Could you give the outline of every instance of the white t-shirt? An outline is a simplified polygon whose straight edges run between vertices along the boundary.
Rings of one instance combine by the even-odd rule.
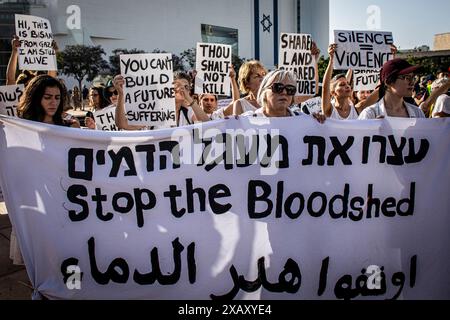
[[[194,115],[194,112],[191,107],[187,108],[184,109],[187,109],[186,115],[187,113],[187,119],[184,112],[183,113],[183,108],[185,107],[181,107],[179,113],[179,118],[178,127],[190,125],[194,123],[193,119]]]
[[[359,120],[370,119],[375,119],[380,116],[389,117],[386,112],[384,99],[381,99],[380,101],[373,105],[364,109],[361,113],[358,118]],[[426,118],[423,112],[420,108],[406,102],[404,102],[409,116],[409,118]]]
[[[238,100],[240,102],[242,109],[243,112],[241,113],[245,113],[249,111],[254,111],[258,109],[259,108],[254,107],[247,99],[243,98],[242,98]]]
[[[259,108],[254,111],[249,111],[242,114],[241,116],[245,116],[262,117],[267,118],[263,111],[263,108]],[[294,111],[289,108],[287,109],[291,117],[292,116],[299,116],[304,115],[304,114],[298,111]]]
[[[341,117],[336,108],[334,102],[331,102],[332,108],[332,113],[330,117],[330,119],[343,120],[353,120],[358,119],[358,114],[356,110],[356,109],[352,103],[350,103],[350,111],[349,115],[345,118]]]
[[[448,114],[450,114],[450,97],[446,94],[441,94],[437,99],[432,112],[432,117],[435,117],[435,114],[439,112],[444,112]]]

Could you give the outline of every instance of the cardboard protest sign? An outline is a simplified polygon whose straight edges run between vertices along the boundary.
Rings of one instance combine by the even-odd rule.
[[[168,127],[176,125],[175,112],[175,94],[173,82],[173,65],[172,54],[133,54],[129,55],[120,55],[120,61],[121,73],[125,80],[124,90],[126,114],[129,124],[164,127]]]
[[[301,104],[301,110],[302,112],[307,114],[320,113],[322,112],[322,105],[321,107],[322,102],[322,98],[320,97],[316,97],[314,98],[308,99],[308,100],[302,103]]]
[[[103,132],[92,130],[77,130],[34,122],[0,115],[0,179],[9,215],[16,232],[35,298],[44,296],[50,299],[182,299],[190,300],[274,299],[450,299],[449,200],[445,197],[436,197],[436,190],[450,190],[450,179],[444,179],[442,174],[450,172],[449,152],[450,146],[448,122],[423,119],[395,119],[355,121],[343,126],[341,121],[332,121],[323,127],[310,117],[264,118],[247,117],[206,123],[202,126],[145,132]]]
[[[293,71],[297,77],[297,96],[310,96],[316,94],[316,81],[315,77],[316,71],[316,64],[315,57],[311,54],[312,40],[312,36],[309,34],[303,34],[281,33],[280,37],[279,68],[281,69]]]
[[[19,100],[23,93],[24,89],[24,85],[9,85],[7,86],[0,86],[0,114],[17,117],[17,112],[16,108],[19,102]]]
[[[19,38],[20,42],[19,55],[19,69],[24,70],[49,70],[53,71],[57,70],[56,55],[55,51],[53,48],[53,37],[50,22],[46,19],[40,17],[16,14],[15,18],[16,34]]]
[[[337,44],[337,48],[335,52],[334,68],[339,70],[343,69],[364,70],[374,69],[379,70],[383,65],[386,62],[393,59],[394,57],[391,51],[391,46],[394,42],[392,32],[366,31],[354,31],[334,30],[335,43]]]
[[[93,113],[94,115],[94,119],[96,124],[96,128],[97,130],[108,131],[118,131],[118,127],[116,126],[115,119],[116,106],[115,105],[111,105],[109,106],[104,108],[100,110],[98,110]]]
[[[378,84],[379,81],[380,71],[376,70],[353,70],[353,77],[354,91],[370,90],[374,90]]]
[[[230,69],[232,62],[232,47],[229,45],[206,43],[197,43],[196,56],[196,69],[197,73],[195,79],[195,94],[209,93],[221,96],[230,96],[230,90],[231,80],[229,76]]]

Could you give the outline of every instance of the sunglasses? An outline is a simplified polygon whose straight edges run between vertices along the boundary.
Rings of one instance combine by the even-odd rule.
[[[285,90],[286,90],[287,95],[292,96],[294,96],[295,95],[297,90],[296,86],[292,85],[285,85],[281,83],[275,83],[270,86],[270,87],[273,93],[280,94]]]
[[[108,91],[108,95],[110,96],[114,95],[118,95],[118,91],[116,90],[114,91]]]

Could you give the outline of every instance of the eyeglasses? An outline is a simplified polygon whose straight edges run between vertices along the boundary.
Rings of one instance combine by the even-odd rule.
[[[109,93],[111,95],[118,95],[118,91],[116,90],[111,92],[110,90]]]
[[[275,83],[270,86],[270,87],[273,93],[280,94],[285,90],[286,90],[287,95],[292,96],[294,96],[297,90],[297,88],[293,85],[285,85],[281,83]]]
[[[396,78],[403,80],[407,80],[408,82],[412,82],[414,80],[414,76],[412,75],[398,75],[398,77]]]

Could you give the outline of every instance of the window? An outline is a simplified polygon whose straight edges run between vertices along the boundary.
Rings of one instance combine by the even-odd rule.
[[[229,28],[217,26],[202,24],[201,27],[202,41],[206,43],[215,43],[231,45],[232,47],[232,53],[238,57],[238,30],[236,29]]]

